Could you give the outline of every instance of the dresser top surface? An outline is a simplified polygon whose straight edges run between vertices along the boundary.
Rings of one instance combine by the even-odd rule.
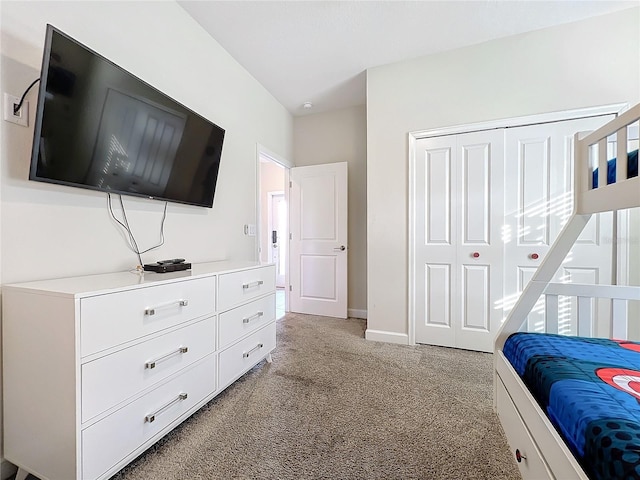
[[[112,273],[53,279],[3,285],[3,292],[15,290],[28,291],[35,293],[63,296],[82,297],[117,291],[189,280],[267,266],[258,262],[242,261],[219,261],[206,263],[193,264],[191,269],[177,272],[163,273],[146,272],[142,273],[134,272],[116,272]]]

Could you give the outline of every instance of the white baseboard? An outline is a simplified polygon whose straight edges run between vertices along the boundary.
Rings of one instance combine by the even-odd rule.
[[[0,474],[1,472],[0,480],[6,480],[16,474],[18,468],[6,460],[2,459],[0,463]]]
[[[408,345],[408,335],[394,332],[367,329],[365,332],[365,338],[366,340]]]
[[[348,309],[348,317],[352,318],[367,319],[367,310],[355,309]]]

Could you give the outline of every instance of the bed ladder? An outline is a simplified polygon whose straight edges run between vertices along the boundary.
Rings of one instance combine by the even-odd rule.
[[[515,305],[507,317],[496,339],[495,350],[501,350],[506,340],[510,335],[519,331],[523,323],[545,290],[593,214],[578,214],[574,213],[562,230],[551,248],[520,296]]]

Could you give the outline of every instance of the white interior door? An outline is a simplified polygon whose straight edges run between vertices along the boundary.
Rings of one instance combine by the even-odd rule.
[[[347,162],[292,168],[290,172],[290,310],[294,312],[343,318],[347,316]]]
[[[415,292],[415,342],[491,352],[494,338],[502,319],[501,309],[497,307],[502,295],[502,271],[503,254],[501,236],[503,209],[503,133],[498,130],[423,139],[416,141],[416,185]]]
[[[286,232],[286,217],[287,211],[284,193],[278,193],[270,192],[269,196],[268,215],[268,225],[270,252],[270,261],[276,265],[276,287],[280,288],[284,288],[285,284],[285,265],[287,242],[284,236]]]
[[[613,115],[603,116],[506,129],[505,137],[505,270],[504,274],[505,316],[510,310],[571,215],[573,206],[573,135],[579,131],[594,130],[613,118]],[[554,281],[581,283],[610,283],[612,268],[612,212],[606,212],[592,217],[557,274]],[[560,306],[559,333],[575,335],[577,330],[575,299],[559,298]],[[529,331],[545,332],[544,299],[543,296],[530,314],[525,328]],[[609,314],[606,302],[600,301],[598,307],[599,317],[605,319]]]

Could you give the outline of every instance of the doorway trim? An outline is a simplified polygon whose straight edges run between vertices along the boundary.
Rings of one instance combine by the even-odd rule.
[[[289,188],[287,188],[290,182],[290,168],[294,167],[290,161],[271,151],[257,142],[256,147],[256,174],[255,178],[256,190],[256,209],[255,213],[256,223],[256,231],[254,256],[256,261],[260,262],[260,250],[262,242],[262,222],[261,213],[262,209],[261,192],[261,159],[264,158],[283,167],[284,173],[284,187],[285,202],[287,206],[286,225],[285,237],[288,238],[290,230],[289,223]],[[289,271],[290,266],[289,256],[290,248],[287,248],[285,258],[285,312],[289,312]]]
[[[275,230],[273,223],[273,201],[274,197],[285,197],[285,193],[283,189],[282,191],[272,191],[268,192],[267,217],[267,230],[268,234],[274,230]],[[283,236],[286,238],[278,238],[278,244],[286,240],[287,232],[284,232]],[[285,248],[285,272],[286,270],[286,257],[287,253]],[[285,274],[284,284],[281,288],[287,285],[286,280],[286,276]],[[267,237],[267,246],[272,244]],[[278,258],[280,258],[280,252],[282,251],[279,247]],[[268,256],[273,253],[272,251],[268,252]],[[276,287],[278,287],[278,282],[276,278]],[[279,270],[276,266],[276,272]],[[287,212],[288,214],[288,207]]]
[[[408,145],[409,163],[408,180],[409,186],[408,209],[409,216],[408,251],[408,345],[416,345],[415,338],[415,304],[417,297],[415,286],[416,271],[415,267],[416,229],[416,207],[415,203],[416,189],[416,144],[418,140],[425,138],[476,132],[495,129],[500,129],[555,122],[590,117],[594,117],[613,114],[618,115],[629,108],[629,103],[618,103],[609,105],[576,109],[501,119],[491,121],[450,126],[424,130],[412,131],[408,133]]]

